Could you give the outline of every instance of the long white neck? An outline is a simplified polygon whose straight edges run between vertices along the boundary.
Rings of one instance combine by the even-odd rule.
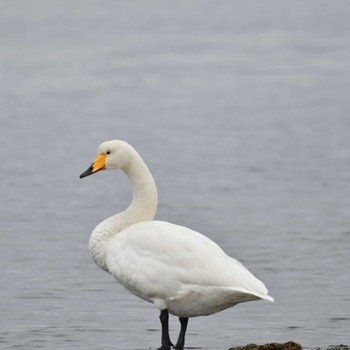
[[[153,178],[147,166],[137,152],[133,149],[131,149],[131,154],[130,161],[124,170],[128,177],[131,183],[133,191],[133,198],[130,206],[122,213],[126,226],[139,222],[153,220],[156,214],[158,202],[157,189]]]
[[[129,226],[140,222],[153,220],[157,210],[158,201],[156,185],[152,176],[148,168],[138,153],[132,148],[130,148],[130,161],[123,169],[127,175],[131,183],[133,191],[133,198],[129,207],[124,211],[106,219],[95,227],[91,235],[89,243],[90,254],[97,265],[101,268],[108,272],[106,264],[106,249],[109,242],[112,237]]]

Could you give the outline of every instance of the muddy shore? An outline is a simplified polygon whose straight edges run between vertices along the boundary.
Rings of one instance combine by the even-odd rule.
[[[244,346],[235,346],[228,349],[231,350],[302,350],[303,348],[301,344],[291,341],[284,343],[277,343],[277,342],[262,344],[248,344]],[[350,346],[348,345],[341,344],[339,345],[330,345],[326,347],[320,347],[308,348],[306,349],[315,350],[350,350]]]

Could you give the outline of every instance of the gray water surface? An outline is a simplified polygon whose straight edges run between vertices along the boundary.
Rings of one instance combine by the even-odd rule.
[[[260,302],[247,303],[214,315],[189,320],[187,346],[214,350],[247,343],[295,340],[308,347],[350,342],[349,250],[350,243],[350,4],[345,1],[178,1],[174,2],[68,1],[52,2],[11,0],[0,4],[1,205],[0,266],[0,349],[155,349],[160,343],[158,312],[152,305],[136,298],[94,265],[89,256],[87,244],[91,230],[99,221],[127,207],[131,197],[130,185],[122,172],[101,173],[83,180],[77,177],[93,162],[99,143],[105,140],[118,138],[127,140],[137,148],[150,167],[158,185],[160,204],[157,218],[194,228],[213,239],[266,283],[276,303]],[[174,339],[180,326],[174,317],[171,322],[171,334]]]

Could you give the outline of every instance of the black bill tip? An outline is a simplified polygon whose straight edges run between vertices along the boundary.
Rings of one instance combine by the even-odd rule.
[[[80,178],[83,178],[92,174],[93,174],[93,163],[87,170],[80,175]]]

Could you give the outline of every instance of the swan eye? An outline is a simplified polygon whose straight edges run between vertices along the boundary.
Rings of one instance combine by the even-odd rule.
[[[108,155],[112,152],[109,151],[107,151],[106,154]]]

